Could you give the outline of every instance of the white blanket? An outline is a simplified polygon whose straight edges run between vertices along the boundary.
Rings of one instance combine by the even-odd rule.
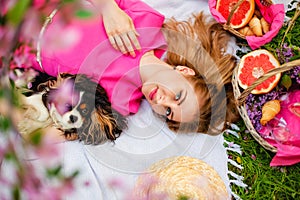
[[[226,151],[223,145],[223,139],[222,135],[216,136],[209,136],[202,134],[196,134],[176,135],[169,130],[164,123],[155,118],[148,103],[144,100],[139,111],[136,115],[129,117],[129,128],[116,140],[115,144],[108,143],[98,146],[85,146],[76,142],[66,142],[61,144],[63,152],[62,158],[66,172],[70,172],[75,169],[80,169],[80,175],[77,181],[77,189],[73,196],[69,197],[65,199],[88,199],[119,200],[124,199],[124,195],[132,188],[138,175],[145,170],[152,164],[161,159],[173,156],[184,155],[198,158],[206,162],[216,170],[222,178],[226,184],[230,193],[228,176],[227,175],[227,156]],[[109,183],[116,180],[124,185],[126,188],[110,188]],[[87,181],[91,184],[87,187],[81,186]]]

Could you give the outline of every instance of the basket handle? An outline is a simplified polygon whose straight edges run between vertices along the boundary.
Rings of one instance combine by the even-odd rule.
[[[230,23],[234,13],[236,10],[245,0],[239,0],[234,6],[231,11],[229,15],[226,23],[224,28],[226,29],[227,28],[231,28],[230,25]]]
[[[246,89],[244,90],[238,98],[237,100],[237,104],[240,106],[244,103],[247,97],[253,89],[264,81],[278,73],[284,72],[292,69],[297,66],[300,66],[300,59],[299,59],[285,63],[279,67],[273,69],[267,72],[267,73],[260,77],[255,81]]]
[[[243,35],[236,30],[230,26],[230,23],[234,13],[236,10],[245,0],[239,0],[234,6],[231,10],[226,22],[223,26],[224,30],[227,30],[234,34],[243,39],[246,39],[246,37],[247,36]]]
[[[230,28],[230,23],[234,13],[236,10],[245,0],[239,0],[234,6],[231,11],[228,17],[227,21],[225,25],[226,25],[226,28]],[[273,1],[271,0],[261,0],[259,1],[263,4],[261,5],[268,6],[269,6],[273,4]]]

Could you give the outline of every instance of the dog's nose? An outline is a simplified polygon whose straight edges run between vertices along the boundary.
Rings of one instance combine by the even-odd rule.
[[[78,117],[73,115],[70,115],[70,120],[73,124],[74,123],[78,120]]]

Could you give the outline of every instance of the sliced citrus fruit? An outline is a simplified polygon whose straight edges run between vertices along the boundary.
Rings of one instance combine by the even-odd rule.
[[[238,77],[237,75],[239,85],[244,89],[248,88],[253,82],[266,73],[271,70],[275,68],[280,67],[280,65],[278,61],[273,55],[273,54],[266,50],[260,49],[262,50],[256,50],[251,52],[247,54],[242,57],[238,66]],[[267,93],[270,91],[277,85],[281,75],[280,73],[277,74],[269,78],[257,86],[251,93],[254,94],[260,94]]]
[[[234,13],[231,19],[230,24],[232,28],[237,29],[242,27],[248,24],[252,17],[255,9],[255,4],[254,0],[244,0],[237,8],[234,12]],[[240,0],[217,0],[216,10],[227,20],[229,16],[231,11],[238,2]]]

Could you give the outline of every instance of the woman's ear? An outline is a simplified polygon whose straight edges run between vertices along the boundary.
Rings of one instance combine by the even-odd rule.
[[[180,65],[176,67],[176,70],[180,72],[181,74],[185,75],[189,75],[194,76],[196,74],[194,70],[186,66],[182,66]]]

